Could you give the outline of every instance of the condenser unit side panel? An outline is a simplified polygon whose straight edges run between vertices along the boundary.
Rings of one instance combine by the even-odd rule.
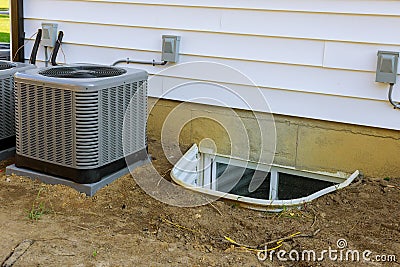
[[[17,72],[35,68],[35,66],[33,65],[22,63],[0,62],[2,64],[13,66],[9,69],[0,70],[0,136],[0,151],[15,146],[15,109],[14,86],[14,79],[13,75]]]
[[[121,85],[105,90],[101,90],[101,95],[100,120],[101,130],[100,134],[101,146],[100,161],[101,165],[107,164],[115,160],[118,160],[124,157],[124,152],[128,155],[132,154],[145,148],[145,135],[137,133],[144,132],[147,119],[147,111],[140,110],[147,107],[147,98],[146,94],[145,81],[142,80],[129,83],[125,83]],[[128,136],[122,141],[122,134],[124,127],[124,120],[126,114],[131,119],[125,122],[132,136]]]
[[[133,88],[146,83],[144,81],[140,81],[133,84],[125,84],[94,92],[74,92],[57,88],[45,87],[35,84],[27,84],[18,82],[17,86],[18,104],[17,111],[20,117],[18,121],[18,144],[16,159],[16,166],[30,169],[70,179],[79,183],[93,183],[99,181],[102,177],[125,167],[126,163],[123,154],[121,135],[122,131],[124,114],[130,100],[127,96],[129,88],[129,95],[137,96],[141,95],[142,99],[136,99],[138,110],[148,103],[142,103],[146,93],[141,89],[140,94]],[[134,159],[144,160],[147,156],[143,139],[130,156]],[[147,110],[141,112],[135,113],[137,125],[144,128]],[[44,107],[54,111],[53,117],[48,117],[49,114]],[[59,153],[65,157],[56,157],[55,152]],[[110,129],[105,129],[105,125],[111,125]],[[141,134],[144,140],[144,129]],[[58,143],[53,143],[55,139]]]
[[[15,136],[15,129],[14,108],[15,102],[14,98],[13,87],[13,78],[12,74],[7,76],[3,76],[0,80],[0,139],[0,150],[4,149],[6,145],[5,141],[11,137]]]
[[[73,144],[73,120],[72,107],[73,99],[72,92],[65,90],[32,84],[16,82],[15,93],[16,91],[16,102],[17,125],[16,129],[17,155],[21,158],[25,158],[44,162],[53,163],[63,166],[73,166],[73,160],[72,154]],[[21,161],[17,161],[17,165],[23,167]]]

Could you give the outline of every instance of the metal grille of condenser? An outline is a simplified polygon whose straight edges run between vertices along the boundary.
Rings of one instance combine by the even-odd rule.
[[[101,91],[100,97],[102,105],[102,129],[101,133],[102,145],[101,149],[102,153],[100,159],[101,164],[107,164],[115,158],[122,158],[124,153],[128,155],[133,153],[145,147],[146,137],[147,105],[147,82],[143,81],[127,84]],[[124,129],[130,133],[126,137],[125,144],[121,143],[123,130],[124,116],[130,102],[129,111],[129,116],[133,121],[126,121],[127,125],[124,127],[129,127],[130,130]],[[130,127],[131,123],[135,127]]]
[[[19,156],[55,165],[82,170],[90,170],[103,167],[124,158],[122,139],[124,116],[130,102],[137,103],[134,119],[135,123],[135,141],[127,152],[135,152],[145,149],[147,113],[147,72],[139,70],[126,71],[122,69],[124,73],[117,77],[109,78],[82,79],[78,78],[69,79],[49,78],[40,74],[40,71],[27,73],[16,77],[15,82],[16,88],[17,136],[17,164]],[[59,85],[54,83],[59,81]]]
[[[14,105],[13,84],[13,80],[12,76],[10,76],[0,80],[0,119],[0,139],[4,139],[15,135],[14,111]]]
[[[18,71],[22,71],[28,69],[36,67],[30,64],[18,63],[13,63],[4,61],[0,61],[0,143],[4,140],[11,137],[15,137],[15,117],[14,102],[15,104],[14,95],[14,80],[13,75]],[[14,141],[12,141],[12,144],[9,144],[10,147],[15,145]],[[5,148],[5,144],[0,144],[0,146]]]
[[[74,159],[73,154],[73,115],[72,111],[73,105],[73,94],[71,91],[31,84],[22,83],[18,83],[18,90],[16,90],[16,150],[18,154],[27,156],[33,158],[68,166],[73,166]]]

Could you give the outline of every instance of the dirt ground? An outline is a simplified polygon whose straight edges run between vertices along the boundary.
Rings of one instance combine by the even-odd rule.
[[[13,266],[343,266],[400,266],[400,179],[371,179],[364,177],[346,189],[325,196],[299,210],[287,210],[274,214],[243,209],[233,204],[217,201],[210,205],[193,208],[182,208],[166,205],[150,197],[137,185],[131,175],[126,175],[98,192],[94,197],[88,197],[68,187],[59,185],[47,185],[22,177],[5,175],[5,166],[12,163],[12,159],[0,163],[0,226],[0,261],[5,260],[17,245],[28,239],[34,242]],[[264,243],[285,238],[298,232],[302,233],[285,241],[272,244],[267,247],[281,246],[278,250],[314,250],[318,253],[329,248],[337,249],[337,240],[346,239],[348,249],[363,251],[370,250],[373,255],[397,255],[397,263],[337,261],[326,259],[322,261],[281,261],[275,256],[264,261],[257,258],[257,253],[251,250]],[[155,158],[152,163],[162,172],[167,173],[170,167],[160,155],[160,148],[150,148]],[[133,175],[147,175],[145,167],[136,169]],[[242,248],[231,243],[227,238],[248,247]]]

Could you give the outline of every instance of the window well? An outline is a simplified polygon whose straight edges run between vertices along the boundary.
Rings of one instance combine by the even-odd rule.
[[[199,151],[197,145],[193,145],[191,149],[177,162],[171,172],[172,179],[178,184],[186,188],[213,196],[233,201],[237,201],[241,206],[259,210],[278,211],[286,207],[293,207],[300,206],[330,192],[343,188],[350,184],[359,174],[357,170],[351,175],[347,175],[342,173],[313,172],[305,170],[301,170],[286,166],[258,164],[254,162],[231,158],[223,155],[203,153]]]

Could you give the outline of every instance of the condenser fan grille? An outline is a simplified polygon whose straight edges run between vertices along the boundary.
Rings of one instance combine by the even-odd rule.
[[[0,70],[4,70],[14,68],[16,65],[13,64],[8,62],[0,62]]]
[[[39,72],[40,74],[48,77],[63,78],[97,78],[112,77],[121,75],[126,73],[126,70],[118,68],[113,67],[101,66],[76,66],[72,67],[60,67],[48,69],[43,71]]]

